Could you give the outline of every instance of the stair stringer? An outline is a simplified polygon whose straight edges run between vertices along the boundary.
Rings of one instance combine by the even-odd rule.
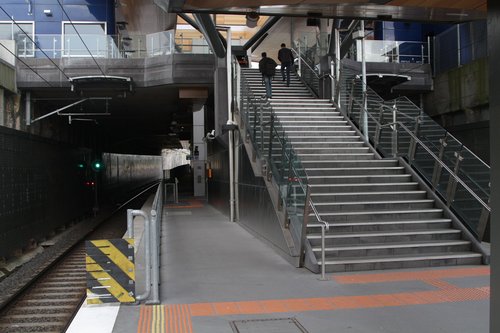
[[[255,176],[263,179],[270,197],[278,221],[284,238],[289,250],[288,256],[284,257],[296,267],[299,267],[300,240],[298,238],[298,232],[293,229],[293,224],[288,221],[288,216],[281,202],[278,185],[274,180],[271,172],[265,160],[258,157],[258,154],[250,140],[249,136],[247,136],[246,125],[241,116],[239,109],[234,112],[235,121],[239,128],[239,133],[241,141],[249,157],[249,161]],[[262,235],[252,232],[255,235],[269,243]],[[284,254],[282,250],[277,253]]]

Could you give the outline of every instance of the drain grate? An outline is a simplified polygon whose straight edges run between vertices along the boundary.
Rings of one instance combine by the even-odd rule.
[[[230,324],[232,328],[234,333],[309,333],[295,318],[272,318],[270,319],[264,319],[242,320],[231,321]]]

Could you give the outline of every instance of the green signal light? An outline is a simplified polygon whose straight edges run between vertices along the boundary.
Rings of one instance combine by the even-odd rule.
[[[84,163],[78,163],[77,166],[79,169],[83,169],[85,167]]]
[[[98,161],[94,161],[92,164],[92,169],[95,171],[100,171],[104,166],[102,162]]]

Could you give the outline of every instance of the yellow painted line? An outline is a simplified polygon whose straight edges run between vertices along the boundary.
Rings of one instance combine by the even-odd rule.
[[[135,280],[135,266],[133,262],[129,260],[127,256],[126,256],[120,251],[110,242],[107,240],[95,240],[91,241],[95,246],[101,250],[101,252],[111,259],[131,280]]]
[[[138,333],[193,333],[191,316],[188,304],[173,304],[171,305],[162,305],[142,306],[140,309],[139,320],[137,330]]]

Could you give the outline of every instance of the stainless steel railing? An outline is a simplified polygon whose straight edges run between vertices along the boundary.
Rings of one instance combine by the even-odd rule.
[[[137,301],[146,301],[146,304],[160,304],[159,296],[160,272],[160,259],[159,261],[160,250],[161,228],[163,212],[163,193],[164,188],[162,180],[158,186],[149,214],[142,210],[127,209],[127,238],[134,238],[134,217],[139,216],[144,218],[144,233],[143,238],[145,242],[145,291],[140,295],[135,296]]]

